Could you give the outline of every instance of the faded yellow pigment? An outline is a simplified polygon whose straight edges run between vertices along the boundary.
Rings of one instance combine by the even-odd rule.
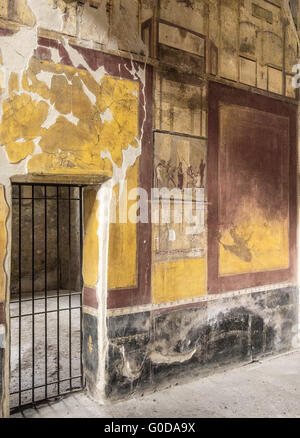
[[[19,77],[13,72],[9,79],[9,96],[3,103],[3,116],[0,128],[0,142],[5,148],[10,162],[16,163],[29,156],[28,167],[29,173],[50,174],[93,174],[105,172],[109,177],[112,173],[112,164],[109,158],[101,158],[101,153],[108,150],[114,163],[120,166],[122,162],[122,151],[130,145],[137,148],[138,126],[138,94],[139,86],[136,81],[120,79],[105,75],[98,84],[89,72],[71,67],[32,59],[27,70],[23,74],[21,80],[22,89],[19,88]],[[56,118],[50,122],[46,120],[52,105],[58,113]],[[36,138],[42,151],[34,155]],[[49,83],[43,80],[43,74],[48,75]]]
[[[170,262],[161,262],[153,264],[152,273],[152,292],[153,302],[157,304],[198,297],[202,296],[206,294],[206,260],[203,258],[196,258],[192,259],[183,259]]]
[[[8,213],[8,207],[5,199],[4,188],[3,186],[0,186],[0,301],[4,301],[5,297],[6,281],[6,276],[4,268],[4,262],[6,254],[7,238],[6,221]]]
[[[261,213],[252,211],[251,219],[238,223],[235,227],[234,234],[228,230],[222,233],[219,246],[219,274],[224,276],[229,275],[241,274],[251,272],[257,272],[288,268],[289,264],[289,248],[288,225],[288,220],[279,220],[267,221]]]
[[[0,144],[4,147],[10,162],[15,164],[28,157],[28,172],[34,174],[63,175],[101,174],[112,176],[112,161],[118,166],[122,165],[123,156],[121,152],[129,146],[138,147],[139,126],[138,128],[139,84],[135,81],[117,78],[105,75],[98,84],[89,72],[68,66],[41,61],[32,58],[27,69],[20,78],[16,73],[12,73],[9,79],[9,97],[2,103],[3,117],[0,126]],[[109,268],[109,287],[114,288],[136,285],[137,244],[136,224],[127,224],[111,225],[110,235]],[[98,271],[98,225],[96,214],[98,203],[89,191],[86,200],[87,211],[85,217],[85,231],[83,271],[85,285],[96,286]],[[129,188],[138,187],[138,163],[133,168],[128,170]],[[56,116],[47,122],[52,105],[57,112]],[[100,153],[108,151],[111,158],[102,158]],[[36,154],[36,143],[38,139],[39,150]]]
[[[19,0],[16,2],[14,2],[14,17],[16,21],[27,25],[31,27],[35,25],[36,21],[35,17],[31,9],[27,4],[27,0]]]
[[[87,189],[84,193],[84,233],[83,256],[83,277],[84,285],[90,287],[95,287],[97,283],[98,279],[99,249],[98,228],[99,226],[97,214],[100,202],[96,199],[97,193],[97,189]]]
[[[28,95],[15,95],[12,100],[7,100],[3,102],[3,113],[2,122],[0,125],[0,143],[4,145],[8,158],[11,163],[16,163],[22,160],[34,152],[34,144],[33,140],[41,134],[41,126],[47,117],[48,107],[45,102],[36,102]]]
[[[108,288],[111,289],[133,287],[137,286],[137,225],[128,221],[125,223],[119,223],[119,186],[114,190],[117,203],[116,214],[116,223],[110,223],[110,234],[108,260]],[[127,189],[129,193],[132,188],[138,187],[139,161],[138,159],[133,166],[127,171]],[[136,201],[127,201],[127,219],[128,217],[128,212],[131,206]]]

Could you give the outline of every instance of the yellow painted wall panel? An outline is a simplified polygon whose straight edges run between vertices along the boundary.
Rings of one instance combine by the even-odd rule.
[[[285,117],[239,105],[222,105],[220,109],[219,161],[219,231],[218,235],[219,247],[219,276],[259,272],[282,269],[287,269],[289,265],[289,195],[288,186],[289,156],[285,148],[289,140],[289,120]]]
[[[153,302],[157,304],[202,296],[206,294],[206,260],[203,258],[197,258],[193,259],[185,259],[169,262],[155,263],[152,268],[152,292]]]
[[[8,213],[8,209],[7,204],[5,199],[4,188],[3,186],[0,186],[0,301],[4,301],[5,297],[6,280],[6,276],[4,268],[4,263],[6,252],[7,238],[6,221]]]
[[[98,278],[99,251],[98,226],[98,220],[97,213],[99,206],[99,202],[96,198],[97,194],[97,189],[86,189],[84,193],[84,234],[83,257],[83,279],[85,286],[94,287],[96,286]]]
[[[288,268],[289,264],[289,249],[288,226],[288,220],[278,220],[268,221],[264,216],[257,213],[254,208],[251,215],[251,219],[247,221],[238,223],[234,230],[228,230],[222,234],[219,247],[219,273],[221,276],[226,275],[232,275],[253,272],[260,272],[264,271]],[[245,243],[238,248],[237,241]]]
[[[119,204],[118,200],[119,194],[119,185],[115,190],[115,196],[117,201],[116,216],[117,222],[110,224],[110,228],[108,266],[108,289],[124,288],[137,286],[137,225],[128,221],[125,223],[119,223]],[[137,160],[133,166],[127,171],[127,186],[128,192],[133,188],[139,187],[138,186],[139,160]],[[132,205],[136,201],[128,201],[127,206],[127,213]]]
[[[8,0],[0,0],[0,16],[3,17],[7,18],[8,14]]]

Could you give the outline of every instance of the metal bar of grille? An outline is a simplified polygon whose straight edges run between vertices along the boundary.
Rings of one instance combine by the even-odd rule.
[[[26,409],[31,408],[37,409],[39,405],[45,402],[45,400],[39,400],[39,401],[33,404],[34,403],[29,403],[25,404],[20,407],[11,409],[11,414],[21,411],[21,412]],[[67,395],[71,393],[68,391],[64,391],[66,392],[62,392],[59,397],[57,395],[48,397],[47,400],[48,401],[52,401],[57,399],[61,399],[62,397]],[[73,393],[75,392],[79,392],[82,388],[83,387],[74,387],[72,391]]]
[[[14,268],[17,274],[14,287],[12,287],[11,313],[10,318],[12,324],[16,324],[12,336],[16,336],[11,342],[11,347],[15,352],[12,358],[16,362],[12,368],[14,374],[10,397],[18,397],[12,399],[11,410],[21,409],[25,406],[34,406],[40,402],[58,397],[83,387],[82,344],[82,294],[83,282],[82,277],[83,237],[82,186],[32,183],[13,183],[13,219],[18,219],[13,229],[13,240],[15,232],[18,238],[16,264]],[[73,271],[75,250],[79,251],[80,291],[73,287]],[[80,336],[74,334],[73,328],[77,323],[80,328]],[[26,350],[31,356],[31,364],[25,357]],[[32,279],[29,283],[23,280],[24,275]],[[79,234],[75,226],[79,226]]]
[[[32,197],[22,197],[22,200],[32,200]],[[46,198],[42,197],[36,197],[33,199],[38,200],[43,200]],[[59,200],[64,201],[62,200],[66,201],[69,201],[69,198],[64,198],[60,197]],[[46,199],[56,200],[59,199],[56,197],[50,197]],[[79,201],[81,199],[77,198],[71,198],[71,200],[75,200]],[[14,197],[15,198],[11,198],[14,200],[18,200],[18,198]],[[45,187],[47,187],[46,185]]]
[[[80,200],[79,205],[79,213],[80,219],[79,223],[80,229],[80,272],[82,272],[83,266],[83,190],[81,186],[79,189],[79,196]],[[80,316],[80,351],[82,351],[82,338],[83,334],[82,327],[82,311],[81,309]],[[81,383],[82,387],[84,385],[83,378],[83,364],[81,359],[80,363]],[[81,281],[80,288],[82,292],[83,284],[83,279],[81,275]],[[82,309],[82,293],[80,296],[80,306]]]
[[[49,382],[47,386],[54,385],[55,385],[59,382],[57,380],[55,381]],[[28,388],[22,389],[21,392],[27,392],[32,390],[32,388],[30,387]],[[45,387],[47,385],[37,385],[33,388],[36,389],[37,389]],[[72,380],[79,379],[81,378],[81,375],[77,375],[79,376],[74,376],[70,379]],[[62,379],[61,378],[60,383],[65,382],[70,380],[69,376],[68,378]],[[11,395],[18,394],[18,391],[14,392],[12,392]]]
[[[53,182],[44,182],[46,183],[38,182],[22,182],[24,183],[18,182],[13,182],[12,184],[15,186],[22,185],[20,186],[25,186],[32,185],[36,186],[45,187],[43,186],[51,187],[51,186],[56,188],[59,185],[59,187],[70,187],[68,186],[75,187],[81,187],[85,184],[69,183],[60,183],[58,184]]]
[[[72,290],[72,296],[80,296],[81,294],[81,292],[73,292]],[[45,300],[45,297],[40,297],[42,298],[34,298],[35,301],[38,301]],[[30,299],[22,299],[22,303],[26,302],[30,302],[32,301],[31,297]],[[48,298],[53,299],[57,298],[57,295],[53,295],[49,296],[48,294]],[[60,294],[59,297],[69,297],[69,294]],[[20,301],[18,300],[11,300],[10,303],[17,303]]]
[[[35,398],[35,393],[34,389],[35,385],[35,325],[34,327],[35,319],[35,307],[34,294],[35,286],[34,282],[35,276],[35,253],[34,255],[35,247],[35,232],[34,209],[34,187],[32,184],[32,400],[34,404]]]
[[[48,323],[47,313],[48,307],[48,292],[47,288],[48,284],[47,259],[47,207],[47,186],[45,186],[44,189],[44,224],[45,240],[44,244],[45,270],[45,279],[44,277],[45,284],[45,299],[44,303],[45,307],[45,399],[47,399],[47,392],[48,370],[48,345],[47,341]]]
[[[71,253],[72,255],[71,248],[71,189],[69,186],[68,191],[68,195],[69,199],[68,204],[68,244],[69,250],[68,271],[69,293],[69,364],[70,388],[72,388],[72,334],[72,329],[71,331],[72,323],[72,314],[71,309],[72,305],[71,290]]]
[[[57,310],[58,309],[52,310],[48,310],[47,312],[48,314],[53,313],[61,312],[65,311],[69,311],[69,307],[65,307],[67,308],[61,308]],[[32,313],[29,313],[25,314],[21,314],[21,317],[27,317],[32,316]],[[44,312],[36,312],[35,311],[34,316],[39,315],[43,315],[46,313]],[[81,309],[81,306],[75,306],[77,307],[72,307],[71,310],[76,310]],[[15,315],[17,316],[11,316],[11,319],[19,318],[19,315]]]
[[[60,292],[59,288],[60,282],[60,272],[59,267],[60,261],[60,257],[59,253],[60,249],[59,235],[60,237],[59,228],[60,225],[59,220],[59,187],[58,185],[56,189],[57,197],[57,203],[56,201],[57,209],[57,263],[57,378],[58,382],[57,387],[57,393],[59,396],[60,390],[60,382],[59,384],[60,376],[60,319],[59,315],[60,315],[59,309],[60,303],[59,292]]]
[[[21,352],[22,338],[21,340],[22,326],[21,314],[22,312],[22,302],[21,298],[22,290],[22,199],[21,201],[22,193],[21,194],[22,187],[20,186],[18,187],[19,191],[19,245],[19,300],[19,337],[19,356],[18,354],[19,366],[18,368],[19,372],[19,405],[23,404],[22,403],[21,393],[22,385],[22,357]]]

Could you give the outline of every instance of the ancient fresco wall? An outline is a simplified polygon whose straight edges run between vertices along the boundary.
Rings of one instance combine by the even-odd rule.
[[[122,168],[122,149],[133,148],[138,156],[139,142],[138,110],[139,86],[137,81],[112,77],[101,70],[98,80],[84,69],[79,69],[69,65],[58,64],[32,57],[27,70],[19,75],[14,72],[10,74],[8,96],[2,103],[2,121],[0,129],[1,141],[9,163],[18,163],[26,161],[27,172],[33,174],[67,174],[72,175],[101,174],[113,176],[113,167]],[[136,247],[131,244],[135,241],[131,239],[129,247],[132,251],[132,257],[125,256],[126,248],[124,248],[122,260],[125,278],[119,282],[112,279],[112,287],[128,286],[135,280],[126,280],[127,274],[131,279],[136,273]],[[138,163],[137,163],[132,186],[138,186]],[[136,225],[128,227],[136,234]],[[113,227],[119,237],[119,226]],[[50,57],[50,50],[43,47]],[[115,247],[111,244],[111,254]],[[132,232],[127,234],[132,238]],[[117,275],[117,269],[112,276]],[[121,228],[126,228],[127,224]]]
[[[205,204],[206,194],[206,155],[207,145],[205,141],[192,138],[156,133],[154,153],[154,186],[159,189],[166,187],[170,190],[179,189],[179,198],[171,198],[170,213],[170,222],[166,224],[163,219],[164,209],[164,198],[160,200],[158,208],[159,222],[152,225],[153,239],[153,258],[152,289],[155,302],[174,301],[195,296],[200,296],[206,293],[206,251],[207,245]],[[195,199],[193,195],[185,201],[185,208],[190,208],[194,217],[196,207],[201,208],[200,222],[195,230],[190,230],[192,225],[184,220],[184,211],[177,211],[178,207],[182,207],[182,195],[186,187],[192,190],[196,188],[202,193],[200,199]],[[183,272],[189,272],[188,287],[186,278]]]
[[[96,173],[100,171],[110,175],[116,174],[116,166],[121,169],[123,157],[122,152],[129,145],[137,150],[139,81],[111,77],[72,45],[72,41],[63,36],[67,34],[82,40],[91,40],[100,49],[158,56],[161,62],[155,76],[155,125],[153,173],[154,188],[159,168],[168,174],[172,172],[178,174],[167,187],[198,187],[203,189],[203,229],[196,235],[189,235],[175,223],[169,225],[155,224],[152,228],[152,265],[153,300],[157,303],[200,296],[207,292],[206,266],[207,238],[206,224],[207,204],[206,174],[207,170],[207,90],[206,73],[293,98],[296,91],[291,87],[292,66],[295,62],[298,44],[294,28],[283,2],[247,1],[206,1],[178,2],[175,7],[170,1],[152,2],[103,2],[92,9],[88,2],[81,4],[59,0],[46,2],[56,24],[45,23],[45,16],[33,13],[34,1],[8,7],[8,2],[2,1],[1,17],[10,20],[3,31],[5,43],[11,36],[18,45],[19,23],[29,27],[20,30],[33,40],[37,35],[37,25],[60,33],[61,37],[46,42],[47,31],[39,33],[45,40],[38,48],[34,40],[21,70],[2,68],[3,83],[1,137],[9,163],[26,163],[27,171],[35,173]],[[109,257],[109,289],[136,288],[138,281],[138,241],[136,225],[112,224]],[[171,298],[168,286],[172,271],[178,267],[178,280],[187,266],[191,266],[191,281],[188,292],[182,290],[180,281],[175,281]],[[131,178],[130,187],[137,185],[139,171],[137,162]],[[144,29],[148,29],[147,44],[152,47],[146,48],[141,38]],[[124,260],[125,264],[121,274],[116,273]],[[122,249],[115,243],[122,236]],[[110,102],[115,101],[127,103],[123,106]],[[130,257],[120,256],[129,250]],[[225,264],[232,263],[222,256]],[[114,193],[119,196],[117,184]]]
[[[136,288],[138,285],[137,259],[138,255],[138,232],[136,224],[131,222],[124,223],[120,223],[116,219],[116,223],[110,223],[110,230],[109,252],[108,265],[108,287],[110,290],[115,289],[127,288],[131,287]],[[127,189],[129,191],[139,186],[139,160],[137,159],[136,163],[128,170],[127,177]],[[116,207],[114,213],[118,219],[120,213],[120,209],[119,202],[116,202]],[[126,211],[127,215],[134,203],[133,200],[129,200]],[[117,201],[119,198],[120,186],[117,186],[114,193]]]
[[[284,150],[284,145],[289,144],[289,119],[255,110],[236,106],[224,105],[220,110],[219,171],[220,231],[219,242],[219,275],[240,274],[244,272],[257,272],[266,270],[285,269],[289,266],[289,243],[288,230],[289,210],[288,206],[289,196],[289,151]],[[235,133],[227,127],[235,125]]]
[[[34,58],[29,63],[28,69],[22,74],[11,73],[9,80],[9,97],[2,102],[1,141],[10,163],[17,163],[29,157],[27,168],[29,173],[66,173],[71,174],[108,172],[112,174],[112,161],[120,165],[121,159],[121,152],[129,143],[136,147],[137,125],[137,95],[137,86],[134,82],[110,77],[104,74],[99,84],[88,72],[73,67],[41,61]],[[107,149],[111,151],[111,160],[101,158],[101,153]],[[117,126],[123,137],[116,140]],[[126,106],[122,105],[122,101],[126,101]]]
[[[207,126],[210,97],[207,91],[206,75],[209,74],[217,79],[229,80],[236,84],[247,85],[267,92],[295,98],[295,90],[292,86],[292,69],[297,58],[298,42],[293,23],[284,2],[248,1],[200,1],[181,2],[175,7],[168,1],[161,1],[155,15],[152,32],[156,37],[156,51],[160,59],[160,66],[155,77],[155,131],[153,179],[155,184],[166,185],[170,188],[192,185],[203,188],[203,210],[204,225],[200,233],[188,235],[184,225],[176,223],[152,225],[153,240],[152,295],[155,302],[160,303],[205,295],[209,291],[222,292],[209,285],[211,279],[207,278],[207,253],[213,242],[207,234],[207,211],[211,208],[212,200],[207,195],[207,172],[210,165],[207,161],[207,152],[209,137]],[[290,265],[289,243],[288,170],[288,154],[274,166],[269,158],[272,148],[280,148],[291,141],[287,131],[289,122],[285,119],[285,138],[275,135],[272,140],[269,132],[259,136],[260,140],[267,135],[272,146],[265,144],[257,150],[258,144],[251,132],[258,132],[254,123],[255,117],[250,116],[247,128],[238,107],[235,112],[229,107],[230,119],[215,127],[216,136],[231,131],[233,138],[227,137],[220,145],[219,158],[219,168],[214,168],[215,175],[211,173],[212,185],[218,180],[220,209],[227,212],[228,226],[224,216],[220,217],[218,260],[219,270],[214,273],[215,277],[258,271],[275,271],[279,269],[288,269]],[[264,169],[269,168],[270,175],[281,175],[280,195],[272,194],[269,198],[276,199],[281,209],[286,209],[281,221],[277,215],[272,229],[272,220],[261,214],[258,198],[262,198],[257,180],[259,172],[250,168],[250,157],[257,157],[260,152],[267,164]],[[236,152],[229,157],[222,152],[222,143],[228,150],[228,143],[236,142],[237,150],[242,150],[242,142],[251,143],[248,154],[241,152],[247,171],[240,173],[241,164],[235,164]],[[234,189],[240,207],[239,232],[235,224]],[[184,288],[179,279],[181,270],[190,272]],[[239,124],[244,127],[245,136],[238,135]],[[270,181],[262,184],[262,190],[271,185]],[[246,198],[241,200],[243,185]],[[249,281],[244,283],[245,287],[254,285]],[[245,110],[247,113],[247,96],[245,96]],[[237,253],[236,245],[244,255]],[[273,282],[271,273],[267,282]],[[204,162],[200,170],[200,159]],[[238,280],[235,286],[231,290],[238,288]],[[251,220],[247,219],[251,210]]]
[[[143,85],[140,80],[139,68],[129,62],[128,68],[133,69],[132,75],[126,70],[128,79],[122,78],[116,61],[113,74],[108,74],[100,60],[97,69],[92,68],[81,53],[65,41],[59,43],[55,40],[40,37],[39,44],[33,39],[38,37],[37,29],[21,29],[16,25],[10,24],[9,29],[3,29],[2,70],[4,81],[2,99],[0,132],[3,158],[7,160],[8,165],[16,164],[15,173],[62,174],[103,174],[109,176],[116,174],[118,168],[122,168],[120,179],[126,176],[126,168],[123,164],[124,157],[122,151],[127,148],[129,158],[132,162],[128,167],[135,163],[135,159],[140,153],[139,135],[143,120],[139,120],[139,92]],[[24,70],[14,71],[4,64],[9,54],[8,46],[10,36],[16,45],[21,44],[19,32],[24,32],[23,38],[33,38],[32,50],[28,49],[28,58],[24,63]],[[21,20],[24,24],[33,25],[36,21],[18,17],[15,8],[12,17],[17,23]],[[138,171],[139,167],[137,161],[132,186],[138,186]],[[28,15],[31,10],[25,1],[24,8]],[[3,7],[3,16],[9,13],[8,9]],[[55,18],[61,18],[59,12],[55,10]],[[128,285],[125,279],[119,286]],[[136,253],[133,257],[135,266]]]
[[[228,297],[221,300],[212,300],[191,304],[184,307],[163,308],[111,316],[108,320],[109,349],[106,364],[107,378],[105,390],[107,397],[117,400],[152,390],[160,390],[172,385],[195,379],[240,363],[248,363],[254,360],[260,360],[264,356],[285,351],[295,346],[298,293],[296,288],[273,289]]]
[[[190,235],[186,233],[187,224],[177,223],[175,217],[168,225],[161,222],[162,202],[152,211],[160,217],[158,223],[152,224],[152,301],[157,307],[143,306],[143,312],[110,311],[108,323],[109,351],[106,367],[109,379],[106,389],[108,397],[117,398],[155,387],[159,388],[172,381],[176,382],[186,373],[190,376],[208,372],[213,367],[272,353],[284,345],[297,343],[297,289],[295,285],[295,211],[295,181],[288,176],[297,174],[295,168],[290,169],[291,160],[295,163],[295,125],[290,136],[289,128],[295,123],[295,114],[271,115],[274,108],[282,105],[271,102],[263,126],[269,133],[259,135],[259,141],[252,132],[257,132],[257,122],[246,103],[251,101],[251,93],[244,95],[236,112],[227,111],[232,119],[208,131],[209,104],[217,98],[208,91],[206,74],[210,74],[218,80],[228,79],[237,85],[258,88],[269,97],[284,96],[296,98],[291,82],[291,70],[297,56],[297,39],[293,25],[287,19],[281,2],[251,2],[217,1],[203,2],[180,2],[174,9],[174,3],[165,1],[155,10],[151,27],[149,9],[144,7],[148,42],[150,34],[155,41],[149,44],[148,53],[157,54],[160,60],[155,77],[155,122],[153,172],[153,187],[173,189],[192,187],[202,189],[203,200],[202,209],[203,227],[200,231]],[[220,206],[227,214],[229,227],[224,217],[220,217],[220,227],[208,235],[209,223],[216,218],[215,208],[219,201],[208,195],[208,183],[220,196]],[[214,132],[216,138],[227,130],[232,137],[210,146],[210,132]],[[285,332],[283,320],[279,314],[291,316],[289,330]],[[208,156],[208,148],[219,146],[219,156]],[[251,121],[246,129],[242,112],[251,113]],[[236,146],[237,150],[229,158],[222,150]],[[175,193],[171,204],[171,214],[175,211],[178,204]],[[240,210],[237,229],[234,224],[235,207]],[[212,245],[217,248],[215,258],[210,262]],[[271,175],[259,183],[261,172]],[[276,289],[276,283],[279,287],[290,284],[292,289]],[[219,111],[218,105],[211,107],[212,114]],[[239,156],[246,166],[235,164]],[[204,51],[202,41],[203,34],[207,36]],[[211,273],[208,263],[218,268]],[[277,205],[271,215],[269,209],[274,203]],[[244,138],[240,134],[239,125],[243,126]],[[194,24],[190,16],[197,17]],[[194,47],[198,41],[198,52]],[[162,20],[157,26],[155,20]],[[197,15],[201,9],[201,19]]]
[[[295,251],[291,244],[295,236],[295,173],[295,135],[294,111],[265,117],[263,129],[255,111],[275,112],[249,105],[252,94],[263,94],[278,109],[285,105],[297,109],[297,93],[292,86],[293,66],[297,61],[299,40],[286,0],[132,0],[104,1],[24,0],[16,1],[0,0],[0,183],[2,194],[0,217],[0,357],[6,371],[4,405],[7,413],[8,355],[3,358],[2,350],[9,339],[5,319],[8,309],[11,237],[11,201],[10,178],[15,175],[27,176],[68,177],[70,182],[82,177],[109,179],[103,185],[107,192],[92,188],[85,191],[85,232],[83,261],[85,326],[83,351],[90,383],[102,376],[99,388],[114,396],[111,382],[126,382],[115,389],[127,395],[141,386],[140,375],[155,376],[163,380],[168,374],[169,365],[174,376],[206,361],[218,362],[223,350],[229,356],[249,359],[253,348],[262,353],[286,350],[294,343],[296,312]],[[122,195],[137,187],[144,187],[150,196],[150,188],[176,190],[170,204],[171,222],[163,223],[163,200],[148,198],[149,212],[159,219],[155,222],[128,222],[128,215],[137,200],[129,198],[125,211],[125,219],[108,225],[108,218],[119,214]],[[221,82],[245,92],[241,109],[234,109],[228,100],[220,112],[220,123],[209,129],[211,114],[219,114],[209,87],[211,82]],[[177,190],[192,189],[186,204],[193,217],[197,207],[200,212],[199,223],[179,222],[176,213],[178,205]],[[210,234],[210,226],[217,216],[214,194],[220,194],[221,223]],[[245,342],[238,343],[232,332],[238,319]],[[174,327],[179,334],[166,347],[165,340]],[[264,305],[274,317],[271,323],[263,312]],[[240,144],[250,144],[246,154],[241,153]],[[289,329],[283,324],[286,311],[289,317]],[[267,183],[262,176],[265,170],[271,176]],[[185,324],[194,318],[200,323]],[[191,346],[182,339],[186,334]],[[226,129],[236,123],[237,129]]]
[[[146,128],[147,109],[146,100],[146,66],[133,60],[102,53],[97,45],[108,41],[106,32],[109,21],[106,8],[92,8],[89,3],[79,6],[72,3],[32,0],[19,2],[0,1],[0,67],[1,107],[0,112],[1,210],[0,291],[1,357],[1,381],[5,369],[5,399],[1,405],[6,413],[8,408],[8,375],[9,355],[2,355],[2,349],[9,340],[5,317],[8,313],[10,280],[11,220],[11,194],[10,178],[16,175],[22,180],[31,182],[41,177],[52,178],[51,182],[86,182],[97,187],[84,190],[84,242],[83,253],[84,307],[91,313],[90,318],[95,318],[96,308],[100,300],[99,290],[133,288],[137,293],[139,267],[137,261],[138,223],[111,224],[109,249],[105,226],[109,213],[110,196],[115,193],[117,206],[125,183],[131,189],[139,186],[140,170],[145,165],[140,159]],[[110,11],[112,30],[110,53],[118,47],[128,51],[136,36],[127,43],[120,33],[120,24],[124,17],[118,17],[118,8]],[[76,40],[70,39],[70,35],[95,42],[95,50],[76,44]],[[96,323],[85,327],[85,336],[97,345],[98,333],[88,334],[89,328],[99,324],[96,316]],[[105,196],[99,193],[99,185],[107,180]],[[107,280],[107,258],[111,261]],[[140,47],[144,47],[143,41],[139,40]],[[132,22],[134,28],[138,33],[138,27]],[[106,271],[101,272],[103,263]],[[147,133],[148,142],[152,137]],[[80,15],[80,25],[76,22]]]
[[[292,281],[296,279],[296,162],[296,108],[283,103],[280,107],[271,99],[260,96],[250,96],[242,90],[234,91],[221,85],[210,84],[210,95],[214,97],[210,102],[210,109],[213,115],[209,123],[209,158],[214,163],[209,170],[209,179],[208,196],[214,208],[209,212],[208,231],[210,245],[208,265],[209,287],[210,293],[233,290],[238,286],[250,287],[281,281]]]

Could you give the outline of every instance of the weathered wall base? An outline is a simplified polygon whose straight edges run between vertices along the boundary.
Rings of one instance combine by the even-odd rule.
[[[82,350],[84,368],[86,383],[87,388],[89,392],[93,393],[95,388],[94,388],[97,377],[99,365],[98,357],[99,353],[98,344],[98,319],[94,316],[83,312],[83,352]]]
[[[3,360],[3,355],[4,349],[0,348],[0,398],[1,400],[2,392],[2,376]]]
[[[110,317],[107,322],[108,326],[109,347],[106,365],[107,380],[106,385],[106,396],[112,400],[124,398],[143,391],[160,389],[171,384],[205,374],[208,374],[219,368],[244,362],[250,362],[260,357],[286,351],[294,347],[297,336],[298,291],[297,287],[288,287],[265,292],[258,292],[237,297],[203,302],[197,307],[186,307],[179,310],[167,309]]]

